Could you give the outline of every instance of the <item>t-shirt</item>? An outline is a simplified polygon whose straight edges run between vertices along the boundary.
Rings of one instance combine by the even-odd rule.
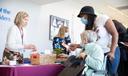
[[[19,50],[23,50],[24,48],[24,44],[27,44],[28,43],[27,38],[26,31],[24,27],[23,30],[22,35],[19,29],[15,24],[14,26],[10,27],[9,31],[8,32],[6,43],[6,46],[5,47],[11,51],[20,52],[18,51],[22,52]],[[20,36],[24,35],[23,36],[23,37]]]
[[[104,51],[104,53],[111,51],[110,50],[110,48],[108,47],[111,43],[111,35],[108,33],[106,27],[105,29],[105,25],[107,21],[109,18],[109,17],[105,15],[102,15],[98,16],[95,22],[96,30],[94,31],[96,31],[98,35],[98,39],[96,43],[100,45]]]

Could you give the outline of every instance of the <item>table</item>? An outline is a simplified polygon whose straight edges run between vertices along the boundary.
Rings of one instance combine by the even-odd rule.
[[[13,66],[7,65],[0,65],[0,76],[57,76],[59,72],[61,72],[63,70],[64,66],[59,64],[49,64],[45,65],[17,65]]]

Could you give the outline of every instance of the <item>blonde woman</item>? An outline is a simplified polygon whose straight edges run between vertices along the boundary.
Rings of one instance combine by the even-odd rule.
[[[65,42],[65,34],[67,31],[66,32],[66,27],[62,25],[59,29],[58,33],[53,39],[53,50],[56,49],[61,49],[63,54],[64,52],[66,55],[67,51],[65,49],[65,48],[68,49],[68,46]]]
[[[29,15],[24,11],[19,11],[16,16],[14,22],[15,25],[10,28],[8,32],[6,44],[3,56],[3,60],[6,61],[6,60],[10,60],[13,58],[9,57],[13,54],[16,54],[14,55],[21,53],[24,49],[28,49],[35,50],[37,49],[35,45],[31,44],[27,44],[27,41],[25,27],[27,26],[29,18]]]

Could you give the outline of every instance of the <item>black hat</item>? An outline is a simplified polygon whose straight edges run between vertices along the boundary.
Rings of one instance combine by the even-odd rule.
[[[96,16],[96,13],[95,15],[93,7],[89,6],[84,6],[80,11],[80,12],[77,17],[80,17],[81,14],[87,14],[91,15]]]

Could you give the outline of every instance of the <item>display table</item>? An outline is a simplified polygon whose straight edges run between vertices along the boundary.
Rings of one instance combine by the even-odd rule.
[[[57,76],[59,72],[61,72],[63,70],[64,66],[59,64],[49,64],[45,65],[18,65],[14,66],[6,65],[0,65],[0,76]]]

